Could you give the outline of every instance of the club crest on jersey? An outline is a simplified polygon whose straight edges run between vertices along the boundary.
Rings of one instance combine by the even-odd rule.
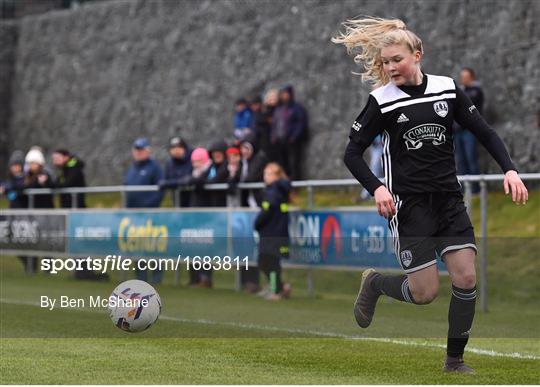
[[[400,254],[400,259],[404,267],[408,267],[411,263],[413,258],[412,256],[412,252],[409,250],[403,250]]]
[[[415,127],[407,131],[403,136],[406,145],[408,150],[416,150],[421,148],[424,142],[430,142],[434,145],[440,145],[446,142],[445,132],[447,130],[444,126],[437,124],[432,123],[428,124],[423,124]]]
[[[448,113],[448,103],[445,101],[436,101],[433,105],[435,111],[439,116],[445,118]]]

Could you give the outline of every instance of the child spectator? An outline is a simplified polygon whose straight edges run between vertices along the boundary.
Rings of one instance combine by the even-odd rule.
[[[259,233],[259,259],[258,264],[260,269],[264,272],[268,279],[269,285],[269,291],[265,298],[272,300],[278,300],[289,297],[291,289],[290,284],[283,284],[281,276],[281,258],[288,258],[289,250],[289,240],[288,225],[289,221],[288,206],[288,199],[291,188],[290,182],[282,167],[276,163],[269,163],[264,170],[264,182],[266,187],[264,191],[261,210],[255,221],[254,227]]]
[[[245,98],[239,98],[235,103],[234,133],[233,131],[235,139],[239,140],[245,137],[251,133],[252,121],[253,117],[247,101]]]

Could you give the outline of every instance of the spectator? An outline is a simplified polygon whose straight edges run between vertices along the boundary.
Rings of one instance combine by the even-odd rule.
[[[83,170],[84,166],[84,162],[76,157],[70,154],[70,152],[64,149],[56,149],[52,155],[53,164],[58,170],[55,186],[58,188],[81,187],[85,187],[86,185],[85,178]],[[72,208],[72,195],[67,193],[60,195],[60,208]],[[86,208],[85,197],[84,193],[78,193],[76,196],[76,208]]]
[[[212,164],[206,179],[206,183],[210,184],[219,183],[226,183],[228,179],[228,173],[226,156],[227,144],[225,141],[221,140],[212,144],[209,149]],[[227,192],[223,190],[219,190],[215,191],[212,191],[212,206],[219,207],[225,207],[227,204]]]
[[[188,177],[190,178],[193,170],[191,162],[191,150],[185,141],[180,137],[177,136],[170,139],[169,144],[169,153],[170,157],[165,166],[165,179],[159,182],[160,188],[167,188],[176,187],[181,182],[185,182]],[[191,191],[182,190],[180,194],[180,203],[173,202],[176,207],[189,207],[191,199]],[[173,194],[173,199],[176,200],[176,198]]]
[[[261,210],[255,221],[254,227],[259,233],[259,258],[258,265],[268,278],[269,288],[269,292],[264,294],[268,300],[278,300],[288,297],[291,289],[289,284],[283,284],[281,278],[281,266],[280,259],[289,257],[289,238],[288,225],[289,221],[288,206],[288,199],[291,189],[291,185],[282,167],[276,163],[269,163],[264,170],[264,180],[266,187],[264,191],[264,198],[262,203]]]
[[[286,172],[294,180],[299,180],[301,176],[303,152],[308,129],[306,112],[303,106],[295,101],[293,86],[286,86],[280,90],[279,95],[280,104],[275,111],[273,115],[271,138],[271,143],[276,147],[278,163],[284,167]]]
[[[145,138],[139,138],[134,141],[132,148],[132,152],[133,162],[125,175],[124,180],[124,185],[156,185],[159,181],[163,179],[163,171],[157,162],[151,158],[151,145],[149,140]],[[152,208],[159,207],[163,196],[161,191],[155,192],[127,192],[126,199],[126,208]],[[154,270],[152,273],[152,283],[157,284],[161,283],[163,276],[163,270]],[[136,272],[136,276],[138,280],[148,281],[147,270],[141,270],[137,267]]]
[[[192,205],[195,207],[203,207],[212,206],[214,201],[213,196],[213,192],[204,189],[204,185],[207,181],[213,163],[208,152],[205,148],[199,147],[193,150],[191,158],[193,168],[192,177],[190,183],[195,185],[195,191],[193,197]],[[212,288],[212,270],[195,270],[191,268],[189,271],[190,280],[188,285],[192,287],[205,288]]]
[[[45,167],[45,159],[40,147],[32,147],[25,157],[26,169],[24,180],[24,188],[53,188],[53,180],[50,174]],[[33,208],[44,209],[54,208],[53,195],[51,194],[41,194],[33,196]],[[32,273],[36,271],[39,262],[37,257],[27,257],[25,265],[27,273]]]
[[[207,150],[201,147],[199,147],[194,149],[191,155],[191,160],[193,169],[191,178],[185,182],[188,184],[193,184],[195,187],[191,205],[194,207],[207,207],[212,206],[213,202],[212,192],[204,189],[204,185],[206,182],[212,165],[212,161]]]
[[[263,151],[258,152],[254,145],[254,141],[248,138],[242,141],[240,145],[240,150],[242,158],[240,177],[240,182],[261,182],[263,177],[263,169],[267,162],[267,158]],[[257,208],[260,204],[262,192],[259,189],[241,190],[241,205],[246,207]]]
[[[151,158],[151,148],[149,140],[145,138],[139,138],[133,143],[132,150],[133,161],[125,175],[124,180],[124,185],[157,185],[159,181],[163,179],[163,171],[157,162]],[[163,196],[162,192],[127,192],[126,199],[126,207],[131,208],[152,208],[159,207]]]
[[[85,187],[86,183],[83,171],[84,166],[84,162],[71,154],[70,152],[64,149],[56,149],[52,155],[53,165],[58,169],[58,173],[56,177],[55,187],[59,188],[80,187]],[[74,275],[76,279],[87,280],[108,280],[109,276],[105,273],[96,273],[86,268],[80,270],[76,270]],[[60,208],[72,208],[72,194],[60,194]],[[77,208],[86,208],[85,196],[82,192],[76,195],[76,204]]]
[[[53,179],[45,167],[45,159],[42,152],[39,149],[33,148],[27,154],[25,158],[27,169],[24,180],[24,184],[25,188],[53,188]],[[53,195],[49,193],[50,194],[41,194],[33,196],[33,208],[54,208]]]
[[[235,138],[239,140],[245,137],[251,133],[252,122],[253,116],[251,111],[248,106],[248,102],[243,98],[239,98],[235,103],[235,108],[234,131],[233,133]]]
[[[271,140],[272,118],[279,101],[279,91],[276,89],[270,89],[265,93],[262,109],[262,119],[257,120],[257,124],[259,135],[259,147],[266,155],[269,162],[278,161],[278,152],[276,152],[276,148],[271,144]]]
[[[245,139],[240,146],[240,152],[242,157],[239,178],[239,182],[261,182],[263,177],[263,171],[267,161],[266,155],[261,151],[257,151],[250,139]],[[248,269],[243,269],[240,274],[242,287],[249,293],[256,293],[260,288],[259,283],[260,283],[258,267],[250,265]],[[258,208],[262,199],[262,191],[259,189],[251,189],[249,190],[241,190],[240,195],[240,204],[245,207]]]
[[[226,152],[227,160],[227,168],[228,174],[227,181],[229,184],[229,188],[227,192],[227,207],[238,207],[241,205],[240,198],[240,194],[236,184],[240,181],[241,165],[241,156],[239,148],[234,146],[228,148]]]
[[[17,150],[12,153],[8,162],[9,170],[7,180],[0,185],[0,193],[5,194],[11,209],[23,209],[28,207],[28,197],[23,193],[25,176],[24,173],[24,152]]]
[[[479,174],[479,168],[477,144],[477,139],[470,131],[456,123],[453,124],[454,133],[455,155],[458,175],[475,175]],[[473,69],[465,67],[460,71],[460,87],[471,100],[478,111],[482,114],[484,98],[480,84],[476,79],[475,73]],[[476,182],[473,186],[473,192],[476,193],[480,190]]]
[[[17,150],[12,153],[8,162],[9,170],[7,180],[0,185],[0,193],[5,194],[8,201],[10,209],[24,209],[28,207],[28,197],[23,193],[25,176],[24,173],[24,152]],[[19,256],[18,257],[23,263],[26,273],[31,274],[35,273],[37,268],[37,257]]]
[[[263,107],[262,98],[259,96],[254,96],[250,101],[249,107],[252,112],[251,131],[251,135],[253,136],[256,146],[260,148],[261,142],[261,136],[264,130],[265,126],[267,126],[266,118],[263,112]]]

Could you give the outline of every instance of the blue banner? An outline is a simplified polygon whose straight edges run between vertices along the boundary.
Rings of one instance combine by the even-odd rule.
[[[257,211],[171,211],[166,212],[144,211],[90,212],[70,212],[68,233],[69,237],[68,252],[75,255],[120,255],[128,257],[170,257],[216,256],[247,257],[252,262],[257,261],[258,236],[253,227]],[[385,219],[379,216],[374,209],[355,211],[349,210],[297,211],[290,213],[289,231],[290,237],[290,263],[320,266],[344,266],[386,268],[400,269],[393,250],[393,241]]]
[[[92,254],[107,255],[111,254],[127,256],[144,257],[170,257],[203,255],[218,255],[223,256],[227,251],[227,232],[228,216],[226,211],[152,212],[138,212],[124,211],[96,213],[86,212],[72,212],[69,217],[69,246],[68,251],[73,254]]]

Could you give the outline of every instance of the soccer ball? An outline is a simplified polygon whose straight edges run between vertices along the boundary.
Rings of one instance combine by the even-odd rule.
[[[161,310],[161,302],[158,292],[149,284],[140,280],[129,280],[120,284],[114,289],[109,298],[108,309],[110,317],[114,324],[119,328],[125,331],[132,332],[139,332],[147,329],[158,320]]]

